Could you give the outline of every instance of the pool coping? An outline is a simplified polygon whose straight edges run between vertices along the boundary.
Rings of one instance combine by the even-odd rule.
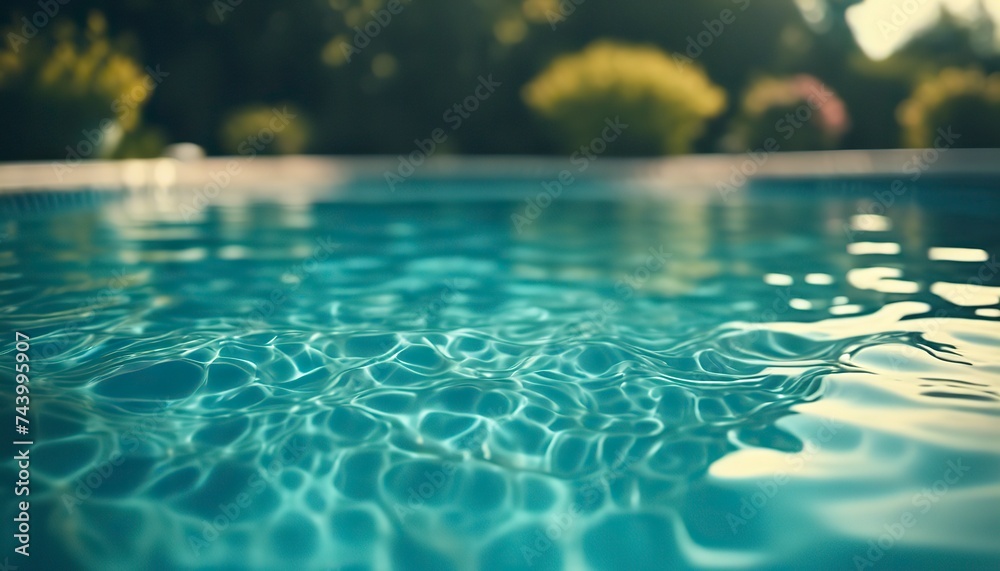
[[[73,165],[61,160],[0,164],[0,195],[39,191],[108,190],[112,191],[204,185],[217,181],[223,186],[253,190],[255,194],[287,193],[289,187],[332,187],[358,181],[375,181],[388,186],[389,172],[401,181],[449,179],[478,180],[557,180],[563,170],[581,179],[609,179],[650,183],[660,188],[743,184],[748,180],[798,179],[903,178],[910,180],[923,175],[1000,178],[1000,149],[897,149],[806,152],[691,155],[661,158],[627,158],[595,157],[581,172],[582,158],[522,156],[434,156],[409,170],[405,156],[319,156],[302,155],[273,157],[224,156],[185,161],[169,158],[80,161]]]

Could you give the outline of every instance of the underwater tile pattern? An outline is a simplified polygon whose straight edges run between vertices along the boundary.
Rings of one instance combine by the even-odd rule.
[[[24,569],[258,569],[415,570],[775,568],[997,568],[1000,555],[1000,355],[999,196],[994,189],[932,183],[886,205],[877,202],[879,186],[789,183],[751,187],[725,202],[708,188],[687,198],[629,199],[575,200],[569,191],[524,225],[511,219],[526,208],[522,200],[266,203],[211,205],[186,221],[175,205],[135,196],[84,207],[54,208],[2,220],[0,296],[10,338],[0,353],[5,386],[12,385],[13,330],[30,334],[32,346],[32,556]],[[12,449],[0,473],[6,483],[17,478]],[[13,494],[3,494],[4,515],[15,513]],[[3,391],[4,410],[14,410],[12,391]]]

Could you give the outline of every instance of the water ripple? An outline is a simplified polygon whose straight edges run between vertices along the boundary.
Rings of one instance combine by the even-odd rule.
[[[897,258],[892,277],[917,285],[917,292],[854,280],[886,269],[813,222],[831,216],[847,219],[852,205],[844,201],[787,204],[775,231],[773,203],[744,205],[744,215],[759,222],[738,233],[710,221],[732,207],[666,203],[637,209],[614,204],[564,203],[566,220],[598,220],[591,230],[557,222],[525,238],[512,232],[506,214],[515,204],[464,204],[460,227],[433,203],[386,208],[331,204],[269,215],[262,205],[221,211],[192,227],[125,217],[114,206],[65,216],[95,247],[63,250],[55,217],[19,227],[6,247],[20,270],[2,275],[5,320],[31,334],[38,371],[31,388],[37,428],[32,500],[49,567],[135,567],[155,556],[167,567],[422,569],[570,569],[747,568],[801,566],[810,552],[819,568],[845,568],[875,537],[959,459],[972,467],[894,553],[893,568],[938,548],[967,563],[995,562],[1000,555],[983,530],[996,529],[998,446],[1000,427],[1000,326],[968,306],[955,286],[942,298],[924,283],[958,283],[977,272],[943,249],[919,263],[904,257],[913,247],[902,234],[877,257]],[[920,239],[935,241],[966,221],[944,217]],[[664,266],[647,268],[649,249],[660,245],[674,254]],[[994,255],[998,239],[989,233],[964,249]],[[337,245],[335,255],[308,263],[323,239]],[[877,232],[894,234],[907,220],[887,220]]]

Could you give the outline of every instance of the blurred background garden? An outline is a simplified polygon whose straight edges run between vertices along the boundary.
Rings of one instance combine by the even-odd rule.
[[[406,154],[440,128],[439,154],[568,154],[601,133],[607,119],[629,124],[628,136],[607,148],[610,155],[647,156],[684,153],[743,152],[774,138],[784,150],[864,149],[931,146],[945,126],[961,135],[950,147],[1000,147],[1000,0],[347,0],[289,0],[278,2],[243,0],[38,0],[7,3],[0,66],[0,102],[8,134],[0,142],[0,161],[160,156],[171,143],[196,143],[208,154]],[[254,140],[254,134],[271,127],[274,136],[264,144]]]

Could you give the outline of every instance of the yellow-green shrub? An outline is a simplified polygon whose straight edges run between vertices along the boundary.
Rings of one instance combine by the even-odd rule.
[[[268,154],[291,154],[303,152],[308,141],[308,132],[305,121],[296,108],[287,105],[269,106],[260,103],[243,107],[227,117],[221,128],[221,141],[223,149],[228,153],[245,155]]]
[[[938,129],[950,130],[959,136],[953,145],[960,147],[994,147],[1000,145],[1000,73],[994,73],[988,76],[978,69],[965,70],[954,68],[946,68],[918,85],[910,97],[900,105],[897,111],[897,118],[901,126],[904,145],[912,147],[928,147],[933,145]]]
[[[557,58],[523,89],[523,97],[529,107],[554,126],[559,138],[567,142],[567,149],[575,149],[600,135],[606,120],[618,117],[630,126],[609,150],[616,154],[635,153],[652,154],[689,152],[694,142],[703,132],[706,121],[722,112],[726,102],[725,92],[710,81],[702,69],[692,63],[680,64],[656,47],[619,44],[609,41],[597,41],[578,53]]]
[[[90,149],[80,142],[87,140],[84,131],[94,134],[91,139],[98,140],[97,128],[101,138],[90,153],[79,153],[83,159],[112,155],[123,135],[137,128],[141,121],[141,112],[156,85],[149,82],[143,68],[108,38],[104,16],[95,12],[89,17],[86,28],[82,31],[69,22],[54,22],[25,43],[11,44],[0,53],[0,105],[6,110],[11,122],[7,125],[9,136],[19,137],[19,148],[25,156],[67,157],[66,147]],[[3,30],[4,36],[17,29]]]

